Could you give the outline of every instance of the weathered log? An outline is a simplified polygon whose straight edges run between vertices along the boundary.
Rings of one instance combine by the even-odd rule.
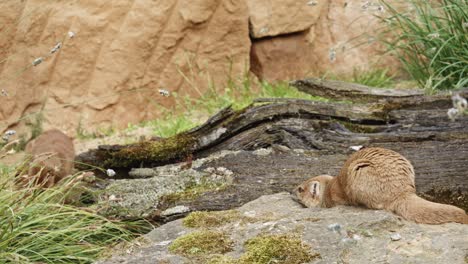
[[[359,84],[352,84],[340,81],[311,78],[310,79],[298,80],[290,82],[290,85],[295,87],[299,90],[312,95],[339,100],[350,100],[354,102],[368,103],[373,102],[385,102],[388,108],[392,108],[421,107],[429,108],[430,106],[445,105],[447,102],[447,98],[451,97],[452,92],[443,92],[430,96],[425,95],[422,90],[414,89],[391,89],[375,88]],[[468,93],[468,89],[457,91],[462,97],[467,97]]]
[[[160,214],[163,210],[178,205],[186,205],[192,210],[219,210],[239,206],[262,195],[291,189],[304,179],[317,174],[336,174],[348,155],[352,152],[350,146],[359,145],[384,147],[398,151],[413,163],[417,173],[416,182],[418,192],[429,199],[454,204],[468,210],[468,116],[463,116],[454,122],[448,120],[447,111],[453,105],[448,94],[432,96],[423,95],[417,92],[409,95],[370,92],[373,103],[357,104],[331,102],[327,103],[295,99],[262,99],[243,110],[235,111],[229,107],[224,109],[200,126],[171,138],[134,144],[126,146],[103,146],[80,155],[79,161],[106,168],[110,167],[123,172],[122,177],[127,177],[131,168],[148,168],[183,161],[190,157],[196,158],[209,157],[220,150],[240,151],[195,166],[190,173],[205,173],[208,168],[226,168],[233,173],[228,184],[222,186],[215,184],[193,194],[192,182],[184,179],[180,186],[190,191],[177,189],[177,194],[158,195],[157,199],[151,199],[150,204],[131,216],[136,216],[148,208],[145,214],[159,220],[171,220],[171,216]],[[133,196],[142,192],[141,186],[160,186],[160,180],[139,179],[137,184],[125,188],[115,187],[112,192],[120,192],[122,199],[129,199],[131,204],[142,203],[141,199]],[[161,177],[161,172],[133,170],[130,177]],[[169,181],[183,169],[179,166],[174,173],[163,175]],[[127,186],[138,180],[122,180],[121,184]],[[257,150],[270,147],[265,155]],[[468,90],[462,90],[461,95],[468,94]]]

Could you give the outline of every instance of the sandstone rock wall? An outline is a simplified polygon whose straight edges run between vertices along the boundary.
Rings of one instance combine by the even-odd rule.
[[[250,46],[247,5],[242,1],[218,0],[165,0],[155,1],[145,0],[104,2],[96,0],[84,1],[29,1],[1,1],[0,6],[0,56],[3,61],[0,65],[0,85],[9,95],[1,97],[0,111],[1,131],[16,124],[23,115],[39,110],[44,103],[46,124],[73,132],[80,121],[83,127],[111,125],[124,126],[153,117],[161,111],[159,105],[168,106],[174,102],[158,94],[158,88],[195,96],[207,89],[208,80],[221,85],[228,77],[227,71],[231,65],[233,73],[241,73],[248,67]],[[61,50],[47,57],[49,51],[58,41],[63,43]],[[37,57],[44,57],[45,61],[34,67],[30,64]],[[66,35],[70,30],[76,34],[72,39]]]
[[[45,127],[57,127],[73,134],[79,125],[86,130],[106,126],[121,127],[159,116],[162,106],[174,105],[174,98],[161,96],[157,90],[163,89],[183,95],[198,96],[208,89],[208,82],[221,89],[229,77],[240,75],[250,70],[259,78],[270,81],[311,76],[328,71],[351,72],[353,66],[366,67],[375,57],[376,46],[370,37],[354,39],[372,30],[375,21],[372,17],[378,10],[378,5],[372,1],[288,0],[249,0],[241,1],[219,0],[160,0],[156,1],[144,0],[104,2],[96,0],[44,1],[0,1],[0,91],[0,131],[11,128],[20,129],[28,118],[35,119],[37,111],[44,109]],[[62,43],[61,49],[52,54],[48,53],[58,42]],[[35,67],[30,63],[41,56],[45,60]],[[364,39],[366,45],[352,47]],[[68,31],[76,33],[72,39],[68,35]]]
[[[269,81],[300,78],[304,76],[317,76],[328,73],[335,74],[350,74],[354,68],[365,70],[375,65],[390,65],[395,64],[395,59],[388,57],[382,57],[383,47],[376,42],[377,30],[381,25],[377,16],[385,16],[385,8],[377,1],[318,0],[300,1],[290,0],[284,1],[250,0],[249,5],[251,26],[252,46],[251,53],[252,71],[261,78]]]

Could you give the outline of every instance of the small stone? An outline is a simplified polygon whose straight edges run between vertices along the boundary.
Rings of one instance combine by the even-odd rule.
[[[170,96],[170,92],[167,90],[163,89],[159,89],[158,91],[160,95],[165,96],[163,97],[168,97]]]
[[[450,108],[447,113],[448,116],[451,121],[455,121],[458,116],[459,116],[459,112],[458,109],[454,108]]]
[[[342,226],[340,224],[336,223],[328,225],[327,229],[334,232],[340,233],[342,228]]]
[[[68,37],[70,38],[74,38],[75,37],[75,33],[71,31],[68,32]]]
[[[401,236],[399,233],[395,233],[390,236],[390,237],[392,241],[397,241],[401,240],[402,237]]]
[[[14,130],[7,130],[4,134],[8,136],[12,136],[16,134],[16,131]]]
[[[307,2],[307,5],[312,6],[316,6],[318,3],[318,1],[316,0],[311,0]]]
[[[185,213],[190,211],[190,208],[186,206],[176,206],[167,209],[160,214],[163,216],[168,216]]]
[[[272,149],[271,148],[267,149],[263,148],[261,148],[256,150],[252,153],[259,156],[266,156],[272,153]]]
[[[294,149],[294,152],[300,154],[304,154],[305,152],[305,150],[303,149]]]
[[[329,53],[329,58],[330,62],[332,62],[336,61],[336,50],[334,48],[330,48]]]
[[[352,237],[352,239],[357,241],[362,239],[362,237],[357,234],[353,234]]]
[[[362,149],[364,147],[361,145],[357,145],[359,146],[350,146],[350,150],[351,149],[355,151],[358,151]]]
[[[256,215],[257,215],[255,211],[248,211],[244,213],[244,215],[251,218],[256,217]]]
[[[173,241],[171,240],[165,240],[167,241],[162,241],[154,244],[154,245],[159,246],[164,246],[168,245]]]
[[[42,63],[44,59],[43,57],[38,57],[40,58],[36,58],[32,63],[33,66],[36,66]]]
[[[60,42],[59,42],[50,50],[50,54],[52,54],[56,52],[62,47],[62,43]]]
[[[456,95],[452,96],[452,100],[454,107],[458,109],[459,112],[463,112],[468,107],[468,103],[466,99],[462,97],[458,94],[454,94]]]
[[[106,174],[110,177],[112,177],[116,175],[116,172],[115,171],[111,169],[107,169],[106,172]]]

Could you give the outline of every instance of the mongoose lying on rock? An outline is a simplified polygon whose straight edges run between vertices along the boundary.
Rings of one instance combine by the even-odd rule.
[[[363,206],[373,209],[385,209],[403,217],[404,219],[418,223],[431,224],[438,224],[453,222],[468,224],[468,216],[463,209],[453,206],[431,202],[416,196],[414,168],[408,160],[397,152],[387,149],[371,147],[362,149],[350,156],[342,168],[337,177],[326,175],[317,176],[307,180],[295,188],[294,192],[301,203],[308,207],[332,207],[336,205],[348,205]]]
[[[71,138],[70,138],[62,132],[56,129],[52,129],[43,133],[26,145],[26,152],[30,159],[28,173],[28,175],[21,176],[21,182],[28,184],[34,183],[46,187],[52,187],[58,182],[66,176],[72,173],[74,157],[75,156],[73,143]]]

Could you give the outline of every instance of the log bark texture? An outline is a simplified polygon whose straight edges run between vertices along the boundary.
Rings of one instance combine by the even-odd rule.
[[[202,195],[179,200],[163,199],[157,206],[159,211],[177,205],[185,205],[194,210],[218,210],[236,207],[263,195],[291,189],[305,179],[318,174],[336,175],[345,160],[353,151],[350,147],[360,145],[385,147],[399,152],[411,161],[416,171],[416,186],[419,193],[430,200],[453,204],[468,210],[468,116],[462,116],[451,122],[446,113],[452,106],[451,94],[425,95],[418,90],[383,90],[339,82],[308,79],[291,83],[304,92],[349,102],[320,102],[297,99],[259,99],[246,109],[235,111],[229,107],[222,110],[200,126],[171,138],[123,146],[103,146],[79,155],[78,162],[106,168],[111,167],[118,170],[124,178],[131,168],[152,167],[186,161],[188,156],[195,159],[208,156],[222,150],[240,151],[209,162],[196,169],[201,170],[211,167],[223,167],[233,171],[233,182],[227,188],[206,192]],[[468,89],[457,92],[463,97],[468,97]],[[258,150],[263,148],[271,148],[264,155]]]

